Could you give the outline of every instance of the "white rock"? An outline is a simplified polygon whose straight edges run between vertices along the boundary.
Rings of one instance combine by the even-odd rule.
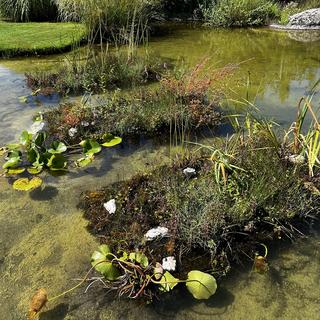
[[[304,164],[306,160],[304,156],[302,155],[290,155],[288,158],[289,162],[293,163],[294,164]]]
[[[175,271],[176,267],[176,260],[174,256],[170,256],[165,258],[162,260],[162,266],[164,270],[171,271]]]
[[[90,123],[86,121],[82,121],[81,124],[83,127],[87,127],[91,124]]]
[[[169,230],[165,227],[160,227],[161,226],[148,230],[146,234],[145,233],[145,237],[147,241],[151,241],[158,237],[163,237],[167,235]]]
[[[47,122],[41,121],[35,121],[31,126],[30,131],[28,131],[32,134],[37,134],[39,132],[43,131],[45,128],[47,124],[45,123]]]
[[[104,207],[110,214],[114,214],[116,211],[116,204],[115,199],[112,199],[108,201],[109,202],[104,203]]]
[[[196,170],[193,168],[188,167],[183,170],[184,175],[190,178],[191,177],[195,175],[196,174]]]
[[[70,137],[74,137],[77,133],[78,132],[77,128],[70,128],[68,132],[68,133]]]

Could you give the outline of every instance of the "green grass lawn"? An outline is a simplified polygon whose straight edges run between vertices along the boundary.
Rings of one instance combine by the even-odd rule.
[[[64,52],[71,49],[73,45],[81,41],[85,34],[85,28],[83,25],[75,23],[15,23],[0,21],[0,57],[24,56],[29,55],[51,54],[55,53]]]

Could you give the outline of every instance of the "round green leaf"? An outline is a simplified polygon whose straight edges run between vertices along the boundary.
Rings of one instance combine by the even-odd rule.
[[[211,275],[200,271],[194,270],[188,273],[187,283],[186,284],[188,291],[192,294],[195,299],[208,299],[213,295],[214,295],[217,289],[217,284],[215,278]]]
[[[65,170],[67,166],[67,161],[65,157],[63,155],[59,154],[53,154],[48,161],[47,166],[51,169],[49,170],[57,171],[61,170]]]
[[[15,190],[24,191],[29,191],[37,188],[41,186],[42,184],[42,179],[36,177],[30,180],[27,178],[22,178],[17,180],[13,183],[13,187]]]
[[[179,279],[178,279],[173,276],[167,271],[166,271],[161,278],[159,282],[160,282],[160,287],[158,288],[162,291],[168,292],[174,288],[179,282]]]
[[[94,252],[91,257],[91,263],[94,268],[99,272],[104,275],[104,277],[108,280],[112,281],[117,279],[120,275],[120,271],[113,265],[111,261],[113,257],[111,256],[110,255],[111,251],[109,247],[106,245],[101,245],[100,247],[99,245],[99,250],[95,251]]]
[[[83,147],[83,153],[87,155],[92,155],[100,152],[101,151],[101,147],[99,143],[95,140],[91,139],[86,139],[86,140],[81,141],[79,145]]]
[[[26,146],[30,144],[32,140],[32,134],[29,134],[28,131],[24,130],[21,134],[20,139],[20,143],[22,146]]]
[[[25,168],[10,168],[12,169],[8,169],[6,173],[6,174],[11,175],[15,175],[23,173],[25,170]]]
[[[27,168],[27,171],[31,174],[35,175],[41,173],[42,169],[42,167],[40,166],[38,167],[31,167]]]
[[[67,150],[67,146],[62,142],[56,141],[54,141],[51,146],[51,147],[48,151],[49,153],[54,154],[60,154],[66,151]]]
[[[129,258],[131,261],[139,263],[142,267],[147,268],[149,264],[148,259],[142,252],[132,252],[129,254]]]
[[[9,160],[4,163],[3,168],[4,169],[13,168],[19,165],[21,161],[21,160],[20,156],[16,156],[18,157],[10,157]]]
[[[76,166],[80,167],[84,167],[90,164],[94,159],[93,155],[89,155],[91,156],[87,156],[79,159],[75,162]]]
[[[10,150],[15,150],[20,148],[20,144],[13,143],[15,144],[9,144],[5,147]]]
[[[104,141],[101,145],[105,147],[112,147],[117,145],[121,143],[122,142],[122,138],[115,136],[114,136],[111,134],[105,134],[103,137],[103,141]]]

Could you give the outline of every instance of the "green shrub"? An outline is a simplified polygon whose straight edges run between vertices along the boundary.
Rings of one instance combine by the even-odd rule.
[[[0,11],[2,16],[13,21],[19,22],[26,21],[44,21],[55,20],[57,17],[57,8],[53,0],[0,0]]]
[[[207,6],[203,8],[204,17],[208,25],[226,27],[258,26],[267,24],[270,20],[275,18],[278,14],[278,6],[269,0],[218,0],[217,2],[213,1]]]

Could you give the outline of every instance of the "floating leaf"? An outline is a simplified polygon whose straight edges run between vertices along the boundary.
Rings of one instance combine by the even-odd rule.
[[[173,276],[167,271],[166,271],[161,278],[159,282],[160,282],[160,288],[158,288],[162,291],[168,292],[174,288],[179,282],[179,279],[178,279]]]
[[[18,166],[21,161],[21,155],[20,151],[16,150],[13,150],[9,152],[8,157],[9,158],[5,164],[3,165],[3,169],[13,168]]]
[[[20,148],[20,144],[19,144],[13,143],[15,144],[9,144],[5,147],[7,147],[7,149],[11,150],[15,150]]]
[[[88,156],[87,156],[79,159],[75,162],[76,166],[80,167],[84,167],[90,164],[94,160],[94,156],[92,155]]]
[[[35,137],[34,142],[37,147],[43,147],[43,145],[47,137],[47,134],[44,132],[40,132],[36,135],[36,139]]]
[[[105,134],[103,137],[103,141],[104,141],[101,145],[105,147],[112,147],[117,145],[121,143],[122,142],[122,138],[115,136],[114,136],[111,134]]]
[[[142,252],[132,252],[129,254],[129,258],[131,261],[139,263],[142,267],[147,268],[149,264],[148,259]]]
[[[40,166],[38,167],[31,167],[27,168],[27,171],[31,174],[35,175],[41,173],[43,168]]]
[[[36,162],[40,159],[40,155],[37,149],[36,148],[32,148],[27,151],[27,158],[30,163],[32,163]]]
[[[23,146],[27,146],[31,143],[32,139],[32,134],[28,133],[29,132],[25,130],[21,133],[20,140],[20,144]]]
[[[52,155],[48,161],[47,166],[51,169],[49,170],[57,171],[62,170],[66,170],[67,165],[67,161],[65,157],[63,155],[59,154],[54,154],[56,155]]]
[[[18,98],[20,103],[27,103],[28,101],[28,96],[21,96]]]
[[[48,151],[49,153],[54,154],[60,154],[66,151],[67,150],[67,146],[62,142],[56,141],[54,141],[51,146],[51,147]]]
[[[113,257],[111,254],[111,252],[110,248],[106,245],[101,245],[97,251],[94,251],[91,257],[91,263],[94,268],[99,272],[104,275],[106,279],[112,281],[112,280],[116,280],[120,275],[120,271],[113,265],[111,261]]]
[[[20,156],[16,157],[10,157],[9,160],[4,163],[3,168],[4,169],[13,168],[19,165],[21,161],[21,160]]]
[[[24,191],[29,191],[37,188],[41,186],[42,184],[42,179],[35,177],[30,180],[27,178],[22,178],[17,180],[13,183],[13,187],[15,190]]]
[[[92,155],[100,152],[101,151],[101,147],[99,143],[95,140],[91,139],[86,139],[86,140],[81,141],[79,145],[83,147],[83,153],[87,155]]]
[[[15,175],[20,174],[24,172],[25,172],[25,168],[10,168],[12,169],[8,169],[6,173],[6,174],[11,175]]]
[[[186,284],[188,291],[192,294],[194,298],[199,299],[208,299],[213,295],[215,294],[217,287],[216,279],[211,275],[200,271],[194,270],[188,273],[187,283]]]

